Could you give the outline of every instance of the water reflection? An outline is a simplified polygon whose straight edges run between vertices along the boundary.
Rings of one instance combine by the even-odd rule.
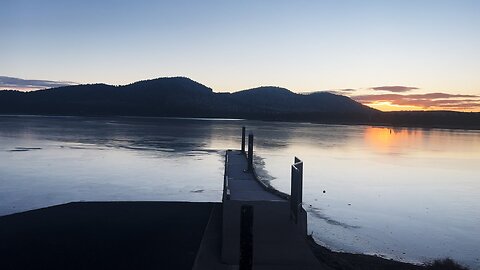
[[[150,151],[149,155],[159,152],[164,152],[177,155],[182,155],[188,152],[193,155],[209,150],[212,139],[212,123],[208,121],[182,120],[155,118],[151,119],[145,118],[119,118],[115,120],[100,118],[92,119],[65,117],[47,117],[43,118],[17,117],[2,117],[2,127],[0,131],[0,136],[20,138],[27,140],[32,139],[56,141],[79,144],[79,146],[70,146],[78,149],[87,145],[93,145],[100,147],[127,149],[138,151]]]
[[[366,127],[364,133],[365,143],[371,148],[377,151],[387,154],[398,154],[403,151],[409,151],[410,145],[418,143],[423,140],[423,130],[419,129],[396,128],[376,127]]]

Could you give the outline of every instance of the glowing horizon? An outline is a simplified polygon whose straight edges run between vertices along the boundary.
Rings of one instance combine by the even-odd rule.
[[[379,102],[375,103],[362,103],[362,104],[375,109],[379,110],[383,112],[408,111],[445,111],[468,112],[480,112],[480,108],[457,108],[451,109],[453,108],[435,107],[422,107],[418,106],[398,105],[392,104],[389,102]]]

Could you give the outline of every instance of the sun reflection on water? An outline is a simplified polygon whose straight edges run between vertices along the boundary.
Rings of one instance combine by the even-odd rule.
[[[383,127],[368,127],[364,133],[364,139],[368,146],[370,146],[377,151],[384,153],[397,153],[400,151],[407,149],[415,142],[421,141],[424,136],[423,130],[419,129],[393,128]]]

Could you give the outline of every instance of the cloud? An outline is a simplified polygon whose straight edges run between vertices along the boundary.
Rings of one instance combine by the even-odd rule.
[[[403,95],[410,98],[427,99],[450,98],[477,98],[480,96],[476,95],[471,95],[457,94],[437,93],[428,93],[426,94],[417,94]]]
[[[418,107],[422,109],[437,109],[460,110],[480,110],[480,96],[478,95],[455,94],[441,93],[427,93],[425,94],[389,94],[367,95],[362,95],[352,96],[353,99],[361,103],[368,105],[372,105],[378,103],[388,103],[392,105]]]
[[[370,88],[370,89],[378,91],[386,91],[398,93],[401,92],[406,92],[419,89],[420,88],[415,87],[401,86],[381,86],[379,87],[374,87]]]
[[[63,81],[38,80],[24,79],[4,76],[0,76],[0,88],[4,89],[21,90],[33,90],[49,88],[58,87],[77,84],[73,82]]]
[[[453,94],[443,93],[428,93],[426,94],[385,94],[363,95],[353,96],[354,100],[371,101],[380,101],[403,100],[417,100],[434,99],[438,99],[442,98],[446,99],[457,98],[480,98],[480,96],[476,95]]]
[[[345,95],[349,96],[352,93],[356,91],[357,91],[357,89],[353,89],[347,88],[349,89],[340,89],[326,90],[320,91],[323,92],[327,92],[338,95]]]

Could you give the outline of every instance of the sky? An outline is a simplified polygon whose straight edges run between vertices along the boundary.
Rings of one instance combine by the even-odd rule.
[[[210,0],[196,1],[114,1],[0,0],[0,89],[31,90],[75,83],[104,83],[120,85],[151,78],[174,76],[185,76],[206,85],[217,92],[232,92],[255,87],[270,85],[284,87],[296,92],[330,91],[349,96],[358,101],[381,110],[439,110],[480,111],[480,1],[451,0],[353,1],[342,0],[316,1],[249,1]]]

